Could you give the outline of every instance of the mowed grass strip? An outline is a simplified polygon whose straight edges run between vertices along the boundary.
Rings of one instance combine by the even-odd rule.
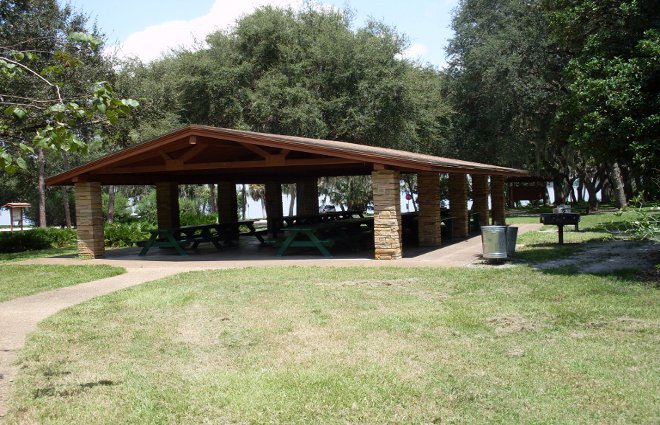
[[[658,289],[612,276],[562,274],[560,269],[548,274],[521,266],[503,269],[309,268],[298,267],[210,271],[181,274],[93,300],[67,310],[43,322],[20,356],[21,373],[15,383],[7,423],[159,424],[168,423],[658,423]]]
[[[122,268],[104,265],[92,266],[29,265],[3,264],[0,269],[0,302],[23,296],[30,295],[48,290],[69,286],[122,274],[126,271]]]

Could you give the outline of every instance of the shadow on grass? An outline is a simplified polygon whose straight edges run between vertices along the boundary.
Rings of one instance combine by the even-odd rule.
[[[49,397],[67,397],[79,394],[88,389],[100,386],[114,386],[118,383],[110,380],[99,380],[99,381],[80,384],[69,387],[57,387],[51,386],[43,388],[37,388],[32,393],[33,399]]]
[[[540,243],[538,244],[526,245],[524,250],[518,251],[515,253],[517,259],[531,263],[536,263],[563,258],[570,257],[583,249],[584,244],[566,244],[560,245],[556,243]]]
[[[621,268],[606,272],[587,272],[581,271],[576,265],[572,265],[568,266],[565,266],[553,268],[539,269],[538,270],[545,274],[555,276],[574,276],[578,274],[588,274],[601,277],[613,279],[625,284],[646,284],[660,289],[660,283],[657,272],[654,276],[649,276],[649,270],[641,271],[636,268]]]

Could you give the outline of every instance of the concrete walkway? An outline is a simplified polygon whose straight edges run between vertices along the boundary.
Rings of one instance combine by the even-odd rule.
[[[350,258],[328,259],[317,256],[258,259],[228,259],[200,260],[194,256],[188,258],[176,256],[166,257],[137,257],[136,253],[98,260],[83,260],[75,258],[42,258],[20,262],[16,264],[59,264],[68,265],[81,264],[86,265],[107,264],[125,268],[127,272],[121,275],[68,287],[53,290],[0,303],[0,418],[6,414],[10,385],[18,370],[15,364],[17,353],[25,344],[27,336],[36,329],[40,321],[64,309],[95,297],[105,295],[126,288],[186,271],[231,268],[298,265],[313,266],[342,267],[364,266],[373,267],[393,266],[418,267],[460,267],[469,265],[480,258],[481,248],[481,237],[477,236],[439,249],[413,251],[404,259],[392,261],[377,261],[364,258]],[[519,234],[540,229],[540,224],[518,224]]]

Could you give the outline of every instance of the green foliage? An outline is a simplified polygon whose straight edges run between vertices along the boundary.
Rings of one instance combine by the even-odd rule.
[[[64,152],[87,152],[87,142],[91,136],[100,134],[104,126],[116,124],[119,118],[126,115],[139,105],[134,99],[118,99],[111,84],[105,79],[113,73],[109,65],[101,55],[101,41],[99,37],[85,32],[86,17],[72,13],[68,6],[60,9],[56,2],[29,2],[17,4],[9,13],[3,3],[2,25],[11,31],[0,31],[0,128],[0,137],[4,140],[0,150],[0,169],[10,174],[28,167],[26,157],[32,156],[35,147]]]
[[[660,242],[660,208],[656,207],[649,207],[644,205],[643,197],[643,193],[631,199],[629,205],[615,214],[619,219],[626,213],[625,219],[621,219],[602,224],[602,228],[612,232],[617,235],[621,235],[638,240],[647,240]]]
[[[115,191],[114,210],[114,222],[128,222],[134,220],[131,216],[131,212],[128,201],[128,197],[121,191]],[[109,194],[105,192],[102,195],[102,208],[105,220],[107,220],[107,215],[109,199]]]
[[[154,227],[151,224],[143,222],[136,221],[134,222],[120,222],[106,223],[104,227],[105,246],[114,247],[121,247],[132,246],[135,242],[148,239],[150,235],[148,231]]]
[[[658,93],[658,76],[660,72],[660,16],[657,12],[658,5],[656,0],[630,0],[611,2],[592,0],[578,2],[564,0],[553,2],[547,2],[555,37],[572,57],[566,68],[565,77],[567,92],[556,119],[566,130],[570,142],[596,159],[610,164],[615,162],[628,167],[638,175],[647,176],[657,175],[660,158],[660,144],[657,139],[660,132],[660,97]]]
[[[450,132],[450,110],[443,98],[443,81],[439,71],[410,63],[399,58],[407,42],[391,28],[374,22],[353,32],[348,14],[339,11],[317,10],[310,6],[298,12],[265,7],[241,19],[230,32],[218,32],[207,36],[208,48],[193,52],[182,50],[150,67],[153,77],[144,81],[148,86],[157,81],[176,89],[176,96],[169,95],[165,87],[156,90],[159,99],[164,95],[173,100],[166,108],[175,108],[182,121],[267,132],[330,139],[337,139],[366,144],[403,148],[415,151],[438,152],[442,150]]]
[[[145,195],[141,197],[137,200],[135,205],[136,213],[140,221],[148,223],[153,227],[155,227],[157,223],[157,214],[156,195],[156,191],[152,190]]]
[[[554,116],[558,97],[563,89],[558,82],[561,69],[565,60],[548,34],[549,22],[538,1],[521,2],[517,0],[498,1],[496,8],[490,0],[465,0],[460,3],[453,21],[454,36],[448,48],[450,63],[449,73],[451,98],[457,111],[455,118],[456,133],[452,153],[461,158],[528,168],[538,172],[544,168],[546,157],[555,157],[558,151],[549,147],[549,123]]]
[[[43,228],[37,228],[28,230],[13,232],[0,232],[0,253],[13,253],[18,252],[70,246],[76,244],[76,231],[71,229]]]

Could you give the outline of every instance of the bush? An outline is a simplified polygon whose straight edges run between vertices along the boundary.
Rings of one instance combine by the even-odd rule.
[[[35,228],[30,230],[14,232],[4,232],[0,233],[0,253],[9,253],[45,249],[55,247],[64,247],[76,244],[76,231],[71,229],[45,228]]]
[[[105,245],[112,247],[123,247],[130,246],[135,242],[148,239],[150,235],[148,230],[154,227],[147,222],[132,222],[128,223],[105,223]]]

